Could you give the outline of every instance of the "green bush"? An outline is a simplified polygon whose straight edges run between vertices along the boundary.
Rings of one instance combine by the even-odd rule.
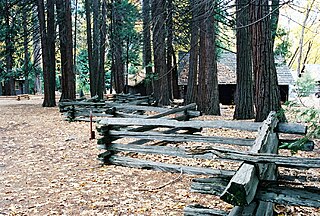
[[[298,98],[299,97],[304,97],[308,96],[313,93],[314,93],[316,87],[316,83],[315,79],[313,79],[310,73],[305,73],[299,78],[298,79],[296,83],[297,89]]]

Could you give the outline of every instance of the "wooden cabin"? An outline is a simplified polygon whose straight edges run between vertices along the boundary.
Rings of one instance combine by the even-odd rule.
[[[220,56],[217,63],[218,73],[219,97],[220,103],[228,105],[234,104],[234,97],[236,89],[236,53],[228,52],[224,51]],[[280,58],[276,60],[276,66],[278,81],[279,86],[280,90],[281,101],[287,101],[289,94],[289,85],[294,84],[294,80],[289,67],[281,62]],[[189,63],[189,53],[183,52],[179,52],[179,56],[178,79],[178,83],[181,90],[181,98],[183,98],[186,93],[188,79]]]

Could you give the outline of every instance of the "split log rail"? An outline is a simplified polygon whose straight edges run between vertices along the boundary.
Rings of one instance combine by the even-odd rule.
[[[66,120],[71,121],[90,121],[90,112],[94,118],[94,121],[107,117],[113,117],[136,118],[146,118],[145,112],[149,112],[164,113],[174,109],[171,108],[159,107],[154,106],[154,100],[152,96],[145,96],[125,94],[118,94],[114,95],[108,95],[106,101],[102,100],[91,99],[79,101],[65,101],[59,102],[59,106],[60,112],[64,114]],[[196,117],[200,115],[200,112],[191,110],[195,110],[196,106],[194,103],[192,107],[188,107],[188,115],[191,117]],[[174,111],[173,110],[173,114],[178,112]],[[183,112],[184,110],[178,111]]]
[[[279,133],[305,135],[308,129],[301,124],[279,123],[275,112],[271,112],[266,120],[262,123],[243,121],[203,121],[191,120],[186,122],[179,119],[165,119],[162,115],[146,118],[104,118],[98,122],[97,129],[101,137],[98,141],[98,149],[106,150],[97,157],[106,164],[110,164],[123,166],[189,174],[215,176],[207,179],[195,179],[191,186],[191,190],[195,192],[217,195],[223,200],[235,206],[231,212],[225,212],[196,205],[186,207],[184,211],[186,215],[273,215],[273,204],[275,203],[316,207],[320,207],[320,194],[318,188],[297,188],[292,181],[286,181],[287,185],[281,185],[280,179],[285,177],[278,174],[278,167],[285,167],[303,169],[320,168],[320,158],[311,158],[291,157],[278,155],[278,147],[284,142],[294,142],[295,140],[288,141],[279,139]],[[241,165],[237,171],[177,165],[132,158],[130,155],[120,156],[119,152],[166,155],[177,157],[216,160],[223,160],[242,161]],[[256,139],[250,139],[210,136],[204,136],[198,133],[204,128],[224,128],[245,131],[258,131]],[[146,143],[154,140],[166,143],[173,143],[189,142],[200,142],[201,146],[183,147],[177,147]],[[228,147],[228,145],[247,146],[249,151],[239,151]],[[134,142],[124,143],[121,138],[135,138]],[[304,150],[312,150],[314,142],[310,141],[307,146]],[[227,145],[221,148],[221,143]]]

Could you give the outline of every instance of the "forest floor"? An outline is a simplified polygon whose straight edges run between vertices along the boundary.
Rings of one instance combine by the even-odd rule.
[[[77,122],[70,123],[64,120],[57,108],[45,108],[41,106],[42,100],[41,96],[31,96],[30,100],[17,101],[13,98],[0,98],[0,215],[183,215],[183,207],[192,204],[199,204],[224,210],[230,210],[232,206],[221,201],[218,197],[193,193],[189,191],[192,179],[200,176],[184,175],[114,166],[102,166],[100,161],[96,159],[100,151],[96,146],[96,140],[89,140],[89,123]],[[320,215],[320,209],[296,207],[277,205],[276,210],[282,215]],[[305,171],[307,175],[320,179],[319,169]],[[319,156],[320,151],[319,140],[315,149],[312,153],[306,153],[312,157]],[[225,109],[221,118],[227,119],[232,117],[232,110]],[[167,184],[177,178],[175,182],[158,190],[145,190]],[[228,163],[223,166],[228,167]]]

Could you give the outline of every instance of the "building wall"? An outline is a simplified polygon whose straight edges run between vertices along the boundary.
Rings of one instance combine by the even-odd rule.
[[[219,84],[219,102],[224,105],[234,105],[234,100],[236,88],[236,85],[234,84]],[[280,91],[280,98],[282,102],[284,102],[288,100],[289,92],[289,86],[287,85],[281,85],[280,87],[279,85]],[[180,86],[181,90],[180,92],[182,93],[180,99],[184,98],[184,94],[185,95],[187,91],[187,87],[185,84],[184,86]]]

